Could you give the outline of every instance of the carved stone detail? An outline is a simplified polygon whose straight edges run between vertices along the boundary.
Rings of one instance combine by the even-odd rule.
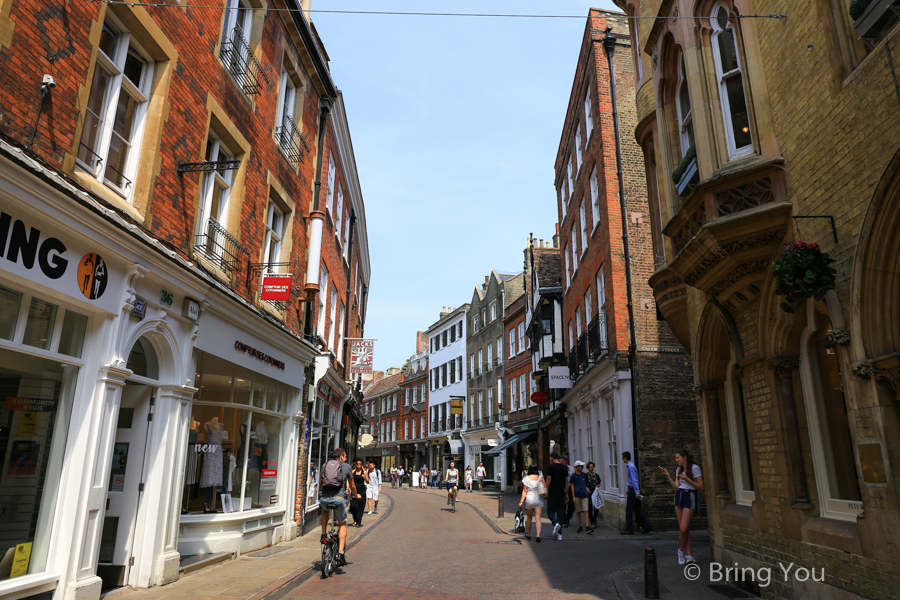
[[[851,369],[855,377],[862,379],[868,379],[873,375],[874,371],[872,364],[868,361],[858,361],[851,364]]]
[[[773,370],[778,377],[789,377],[791,373],[799,368],[800,361],[798,356],[788,355],[781,356],[777,356],[769,360],[768,364],[769,368]]]
[[[732,377],[736,380],[741,380],[743,376],[743,368],[739,366],[735,366],[732,372]]]
[[[753,236],[713,247],[707,252],[690,273],[683,278],[685,284],[693,286],[708,272],[731,254],[742,251],[752,250],[762,246],[771,245],[783,239],[786,233],[786,228],[780,228],[776,230],[769,231]]]
[[[770,179],[765,178],[747,184],[718,193],[715,198],[717,214],[721,217],[736,213],[773,202],[774,198]]]
[[[823,344],[825,348],[832,349],[839,345],[845,345],[849,343],[851,338],[849,328],[843,328],[835,329],[826,335]]]
[[[874,376],[877,381],[888,384],[892,389],[895,395],[895,400],[900,401],[900,367],[893,367],[885,369],[874,369]]]
[[[742,264],[732,271],[724,278],[714,285],[707,293],[714,298],[739,281],[746,276],[765,271],[771,262],[767,259]]]
[[[657,299],[657,306],[665,303],[676,298],[686,295],[686,288],[682,288],[668,293],[662,296]]]
[[[676,253],[680,252],[697,234],[706,222],[705,205],[701,203],[699,207],[688,217],[687,221],[672,238],[674,244],[676,249]]]

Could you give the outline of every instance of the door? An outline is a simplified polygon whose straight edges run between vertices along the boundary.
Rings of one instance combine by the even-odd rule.
[[[131,551],[134,540],[134,531],[142,488],[143,468],[151,408],[155,391],[153,387],[128,381],[122,393],[112,460],[109,469],[109,475],[106,510],[101,538],[98,572],[105,588],[125,585],[132,556]]]

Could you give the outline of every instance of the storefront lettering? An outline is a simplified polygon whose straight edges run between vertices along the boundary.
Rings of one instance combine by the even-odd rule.
[[[241,352],[245,352],[249,355],[275,367],[281,370],[285,370],[285,362],[276,359],[239,341],[235,341],[235,349]]]
[[[39,245],[41,232],[33,227],[27,233],[25,224],[19,220],[12,222],[12,217],[5,213],[0,212],[0,254],[5,247],[9,238],[9,245],[6,252],[5,259],[17,264],[21,259],[21,264],[27,269],[33,269],[36,258],[43,274],[50,279],[58,279],[64,275],[70,262],[61,255],[67,251],[65,244],[60,240],[52,237],[45,238]],[[12,230],[10,235],[10,224],[12,224]]]
[[[195,452],[200,453],[212,453],[216,452],[219,446],[214,444],[195,444],[194,446]]]
[[[53,399],[30,398],[16,397],[7,397],[4,406],[7,410],[15,410],[33,412],[52,412],[56,411],[57,401]]]

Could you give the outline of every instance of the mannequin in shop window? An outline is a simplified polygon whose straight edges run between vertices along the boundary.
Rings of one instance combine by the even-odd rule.
[[[197,470],[199,459],[198,453],[196,451],[196,445],[198,440],[200,423],[192,414],[189,432],[187,452],[185,465],[184,494],[183,492],[184,504],[182,510],[182,514],[186,514],[189,510],[190,494],[190,486],[194,485],[197,481]]]
[[[255,457],[254,463],[257,468],[261,470],[265,468],[268,458],[268,453],[267,449],[268,443],[268,434],[265,422],[260,420],[255,427],[256,440],[254,453]]]
[[[218,417],[215,417],[204,425],[207,437],[208,449],[204,456],[200,480],[200,487],[206,490],[205,498],[204,513],[215,513],[216,488],[222,486],[223,481],[223,459],[222,442],[224,438],[225,430],[224,425],[220,423]]]

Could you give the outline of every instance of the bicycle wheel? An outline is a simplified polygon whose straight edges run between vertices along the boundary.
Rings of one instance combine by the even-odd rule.
[[[323,579],[329,577],[332,573],[334,569],[336,558],[336,545],[333,540],[329,540],[329,542],[322,547],[322,558],[321,563],[322,577]]]
[[[456,501],[457,501],[455,492],[454,492],[452,493],[451,494],[451,508],[453,513],[457,512],[456,511]]]

